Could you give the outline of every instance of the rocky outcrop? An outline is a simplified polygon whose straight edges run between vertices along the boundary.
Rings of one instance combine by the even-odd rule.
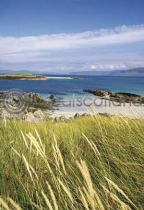
[[[40,120],[43,120],[45,117],[44,113],[40,110],[38,110],[33,113],[34,117]]]
[[[22,117],[22,121],[23,120],[27,122],[39,122],[44,120],[45,119],[45,115],[44,114],[41,110],[38,110],[34,112],[35,113],[30,112],[26,114]]]
[[[85,89],[82,91],[86,92],[91,93],[97,96],[108,99],[112,101],[123,103],[125,102],[126,103],[139,103],[137,104],[142,103],[143,105],[144,101],[144,97],[143,97],[139,95],[130,93],[120,92],[115,93],[103,90],[97,90]]]
[[[1,108],[0,111],[0,118],[1,120],[6,118],[10,118],[10,115],[5,109]]]
[[[16,114],[18,115],[12,114],[8,112],[7,111],[5,108],[0,108],[0,120],[8,119],[12,119],[21,120],[23,115],[21,114]]]
[[[67,120],[67,118],[63,116],[62,116],[58,119],[60,119],[60,122],[66,122]]]
[[[43,109],[41,110],[49,109],[49,110],[53,108],[52,103],[44,100],[39,94],[31,93],[30,95],[29,92],[26,96],[26,97],[28,101],[28,105],[29,107],[38,108]]]
[[[59,117],[55,117],[54,122],[60,122],[60,118]]]
[[[77,112],[74,116],[75,120],[77,118],[80,118],[82,116],[78,113]]]
[[[67,122],[68,120],[66,117],[62,116],[58,117],[55,117],[53,120],[53,122]]]
[[[113,95],[118,96],[119,94],[119,96],[132,97],[141,97],[141,96],[136,94],[123,92],[118,92]]]
[[[26,114],[22,117],[22,121],[23,120],[27,122],[36,122],[37,121],[33,114],[33,113],[30,112]]]
[[[85,113],[81,115],[83,116],[81,117],[89,117],[91,115],[87,113]]]
[[[4,94],[5,96],[4,92],[0,92],[0,99],[4,98]]]
[[[29,111],[31,109],[37,109],[39,108],[43,110],[46,109],[51,109],[53,108],[52,103],[47,101],[42,98],[40,94],[32,92],[25,92],[21,94],[23,95],[22,96],[19,100],[19,97],[21,95],[16,96],[12,96],[12,98],[11,105],[16,106],[16,104],[18,104],[20,99],[22,98],[23,98],[24,101],[27,106],[27,111]],[[4,101],[7,96],[7,94],[10,94],[10,92],[6,91],[8,92],[4,91],[6,92],[0,92],[0,104],[1,106],[4,105]]]
[[[81,77],[70,77],[75,80],[80,80],[85,79]]]
[[[114,116],[108,113],[99,113],[98,115],[108,118],[112,117]]]
[[[82,91],[86,92],[94,94],[94,95],[102,97],[110,95],[111,93],[107,91],[103,90],[93,90],[89,89],[85,89]]]
[[[122,103],[131,103],[138,104],[136,103],[140,104],[143,104],[144,102],[144,97],[142,97],[142,96],[130,93],[117,93],[113,94],[110,98],[111,101],[114,101]]]
[[[52,102],[54,103],[56,101],[56,97],[54,95],[50,95],[50,97],[49,97]]]
[[[51,110],[53,107],[52,103],[44,100],[39,94],[31,92],[26,93],[26,92],[17,91],[15,92],[6,91],[4,92],[0,92],[0,119],[14,119],[23,120],[29,122],[41,121],[41,120],[45,119],[45,116],[43,112],[45,110]]]

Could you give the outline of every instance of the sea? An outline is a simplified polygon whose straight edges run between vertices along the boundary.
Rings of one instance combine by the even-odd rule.
[[[144,96],[144,78],[142,77],[127,77],[105,76],[78,76],[70,75],[72,76],[64,75],[44,75],[51,79],[45,81],[41,81],[19,80],[0,80],[0,91],[8,91],[12,89],[16,89],[21,90],[25,92],[35,92],[41,94],[41,96],[45,99],[49,98],[51,94],[55,95],[57,99],[64,99],[72,97],[84,97],[90,95],[90,94],[83,92],[83,89],[100,89],[115,92],[124,92],[138,94]],[[72,77],[78,77],[81,79],[72,79]]]

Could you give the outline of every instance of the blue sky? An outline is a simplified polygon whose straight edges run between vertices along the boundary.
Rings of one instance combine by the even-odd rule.
[[[65,72],[89,70],[98,71],[96,70],[106,71],[104,70],[126,69],[140,67],[144,67],[144,11],[144,0],[57,0],[0,0],[0,69],[40,71],[53,72]]]

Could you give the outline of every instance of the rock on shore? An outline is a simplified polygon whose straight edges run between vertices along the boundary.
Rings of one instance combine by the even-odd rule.
[[[43,120],[44,119],[44,115],[42,111],[47,110],[51,110],[53,107],[52,103],[45,100],[38,94],[37,93],[29,92],[19,93],[22,95],[10,95],[9,96],[10,92],[0,92],[0,119],[13,119],[24,120],[30,122]],[[17,112],[18,108],[20,110]],[[21,107],[18,106],[22,105],[21,106]],[[8,108],[7,106],[8,103]],[[21,108],[22,106],[22,110]]]
[[[143,105],[144,101],[144,97],[141,96],[136,94],[131,93],[119,92],[115,93],[103,90],[97,90],[85,89],[82,91],[87,92],[93,94],[100,97],[105,97],[110,100],[113,101],[119,102],[122,103],[142,103]]]
[[[28,109],[33,109],[37,108],[44,109],[52,109],[52,103],[47,101],[42,98],[40,94],[32,92],[22,92],[24,93],[19,93],[21,94],[17,96],[13,96],[12,94],[12,102],[16,104],[15,105],[19,102],[20,99],[21,101],[21,96],[19,100],[19,97],[21,95],[24,101],[28,104]],[[10,94],[10,92],[6,91],[4,92],[0,92],[0,98],[1,102],[0,100],[1,107],[4,106],[4,102],[8,94]],[[10,95],[9,96],[10,98]]]

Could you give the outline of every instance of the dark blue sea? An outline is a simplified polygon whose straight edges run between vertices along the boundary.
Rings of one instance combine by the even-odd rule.
[[[99,76],[79,76],[83,78],[84,79],[72,79],[68,76],[65,75],[61,76],[53,76],[55,78],[52,78],[46,81],[34,81],[24,80],[26,81],[20,80],[0,80],[0,91],[8,90],[13,89],[20,89],[27,92],[34,92],[39,93],[45,98],[49,97],[50,93],[55,95],[59,98],[67,98],[73,96],[73,95],[78,96],[85,96],[86,93],[83,92],[83,89],[102,89],[114,92],[126,92],[138,94],[144,96],[144,78],[142,77],[121,77]],[[47,75],[48,77],[52,77],[52,74],[51,76]]]

